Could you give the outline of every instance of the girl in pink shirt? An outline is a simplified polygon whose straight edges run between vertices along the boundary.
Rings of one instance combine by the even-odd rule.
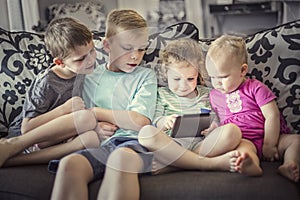
[[[234,36],[224,35],[214,41],[210,47],[207,55],[206,64],[206,68],[212,82],[214,88],[210,94],[210,99],[212,108],[216,113],[219,119],[219,125],[234,123],[241,129],[243,139],[237,149],[243,154],[239,158],[237,169],[239,172],[248,175],[262,175],[259,158],[271,161],[280,160],[284,160],[279,169],[280,174],[295,182],[299,182],[299,175],[300,157],[297,155],[300,150],[300,135],[296,134],[282,134],[290,132],[279,111],[276,101],[276,97],[269,88],[257,80],[245,78],[248,71],[246,43],[242,38]]]

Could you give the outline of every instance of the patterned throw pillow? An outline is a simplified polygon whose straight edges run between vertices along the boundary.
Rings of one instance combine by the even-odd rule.
[[[14,118],[21,112],[24,101],[26,91],[34,78],[36,74],[48,67],[51,61],[51,57],[47,52],[43,42],[43,37],[37,34],[26,32],[10,32],[0,28],[0,63],[1,61],[0,75],[0,137],[6,136],[7,132],[7,128]]]
[[[288,123],[289,128],[294,132],[300,134],[300,20],[281,25],[277,27],[259,32],[246,38],[247,48],[249,55],[248,60],[250,76],[254,77],[267,85],[278,98],[277,99],[278,105],[281,112]]]
[[[68,16],[76,18],[83,22],[90,30],[105,31],[105,24],[106,18],[105,9],[103,3],[100,1],[96,3],[94,2],[82,2],[71,4],[66,3],[58,4],[54,4],[50,6],[47,8],[48,18],[48,22],[50,22],[53,18],[60,17],[64,17]]]

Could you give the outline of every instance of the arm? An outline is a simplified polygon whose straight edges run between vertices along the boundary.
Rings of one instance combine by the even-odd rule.
[[[83,100],[79,97],[77,96],[70,99],[63,104],[57,107],[50,111],[37,116],[32,118],[24,118],[22,122],[21,130],[23,134],[24,134],[33,129],[54,119],[70,113],[76,111],[80,110],[85,109],[85,106]]]
[[[208,136],[208,134],[218,127],[220,123],[219,119],[216,113],[212,111],[211,110],[210,116],[211,114],[211,123],[209,127],[209,128],[206,129],[201,132],[201,135]]]
[[[272,101],[268,103],[261,107],[261,110],[263,115],[265,119],[264,130],[265,131],[264,136],[263,153],[264,157],[269,160],[273,161],[274,159],[278,159],[278,150],[277,148],[278,140],[280,132],[280,113],[275,100],[272,100]]]
[[[138,131],[144,126],[150,124],[150,119],[139,113],[134,111],[122,110],[112,110],[104,109],[99,107],[96,107],[92,108],[93,113],[94,112],[96,117],[98,121],[103,121],[111,123],[116,125],[120,128],[124,129],[128,129]]]
[[[178,115],[172,114],[174,115],[166,115],[166,112],[164,104],[164,99],[166,98],[163,92],[164,90],[164,88],[162,87],[158,89],[158,92],[156,105],[154,118],[153,123],[154,125],[163,131],[165,131],[173,128],[175,120],[177,116]]]

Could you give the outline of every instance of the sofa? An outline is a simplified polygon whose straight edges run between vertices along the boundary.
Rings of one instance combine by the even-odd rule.
[[[182,170],[174,172],[156,175],[140,175],[141,200],[170,199],[174,200],[191,199],[234,199],[240,200],[267,199],[279,200],[283,199],[294,200],[300,200],[300,183],[295,183],[279,175],[276,171],[281,162],[270,162],[262,161],[261,165],[264,172],[261,177],[247,177],[238,173],[215,171],[204,171]],[[247,44],[249,67],[249,76],[265,83],[277,96],[278,105],[290,129],[296,134],[300,134],[300,23],[300,19],[273,28],[267,29],[251,35],[244,35]],[[44,45],[43,35],[30,32],[10,32],[0,28],[0,60],[1,64],[0,73],[0,137],[6,137],[8,127],[13,120],[21,111],[25,93],[35,76],[47,67],[52,59]],[[24,200],[44,200],[49,199],[56,174],[48,173],[47,164],[40,165],[0,168],[0,199],[7,200],[11,199]],[[171,40],[182,37],[189,37],[197,40],[202,47],[205,54],[211,42],[215,38],[203,39],[199,38],[198,28],[188,22],[183,22],[167,27],[163,30],[152,30],[149,39],[149,45],[143,60],[143,67],[152,68],[156,72],[159,86],[167,85],[162,75],[158,54],[161,49]],[[101,43],[103,32],[93,31],[97,54],[97,62],[102,64],[108,57],[103,50]],[[96,199],[98,189],[101,184],[101,179],[89,184],[89,199]],[[210,86],[209,80],[204,76],[205,83]]]

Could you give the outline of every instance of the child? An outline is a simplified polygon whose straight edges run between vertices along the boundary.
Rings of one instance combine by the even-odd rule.
[[[88,199],[88,185],[92,180],[99,179],[104,173],[104,177],[98,195],[98,199],[139,199],[139,186],[137,173],[151,170],[152,155],[147,153],[147,150],[138,143],[137,134],[141,127],[150,124],[154,114],[157,90],[157,80],[154,71],[140,66],[146,48],[148,43],[148,29],[145,19],[134,10],[124,10],[114,10],[109,13],[107,20],[105,38],[103,42],[104,48],[109,55],[108,62],[97,67],[94,73],[86,77],[84,86],[83,95],[84,99],[94,112],[98,121],[106,122],[117,126],[118,129],[111,138],[103,142],[100,148],[84,150],[64,157],[59,163],[57,173],[51,198],[56,200],[61,199]],[[52,160],[49,167],[56,166],[57,162]]]
[[[222,170],[235,171],[235,161],[239,155],[239,151],[231,151],[239,145],[241,137],[241,133],[237,126],[233,124],[228,124],[217,128],[204,139],[200,137],[172,138],[167,135],[173,127],[176,116],[180,114],[199,113],[201,109],[211,110],[208,96],[209,92],[208,88],[197,84],[200,78],[204,60],[201,47],[197,42],[191,39],[178,39],[168,43],[168,44],[161,54],[161,58],[165,76],[168,83],[168,87],[160,87],[158,90],[158,96],[155,117],[153,122],[155,126],[146,126],[142,128],[139,134],[139,142],[153,152],[156,159],[163,166],[156,166],[158,171],[161,172],[158,168],[170,165],[176,167],[188,169],[209,170]]]
[[[276,103],[276,96],[271,92],[267,86],[254,79],[250,79],[245,77],[248,71],[246,46],[245,42],[242,38],[234,36],[224,35],[214,41],[210,47],[207,55],[206,66],[208,74],[211,78],[212,84],[215,89],[211,91],[210,96],[212,108],[219,116],[221,125],[231,123],[238,125],[242,132],[242,136],[247,143],[244,149],[239,149],[242,155],[237,161],[237,168],[239,172],[247,174],[252,173],[258,170],[259,162],[258,158],[272,161],[280,159],[284,160],[283,164],[279,167],[279,173],[291,180],[297,182],[299,181],[299,174],[300,158],[298,154],[300,151],[300,135],[294,134],[285,134],[290,133],[280,113]],[[248,150],[249,154],[243,154],[244,150]]]
[[[92,34],[85,25],[72,18],[63,18],[53,20],[49,25],[45,34],[45,43],[47,48],[53,57],[54,64],[37,76],[28,91],[23,108],[23,111],[9,130],[10,139],[1,139],[0,150],[1,154],[0,161],[0,166],[4,164],[7,166],[16,165],[48,163],[52,159],[59,158],[67,154],[84,148],[85,146],[94,147],[99,145],[98,135],[94,130],[97,124],[93,112],[85,109],[85,105],[80,96],[83,82],[85,74],[89,74],[93,72],[96,59],[96,54],[93,41]],[[35,151],[28,154],[18,154],[32,145],[40,151]]]

